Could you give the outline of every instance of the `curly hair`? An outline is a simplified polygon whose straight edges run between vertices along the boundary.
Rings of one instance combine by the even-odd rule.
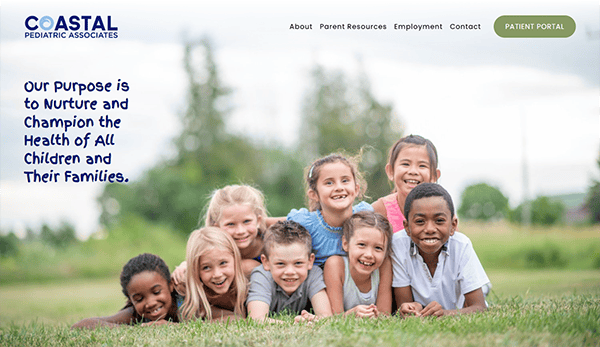
[[[120,275],[120,281],[123,293],[127,298],[129,296],[127,288],[133,276],[145,271],[155,272],[159,274],[169,283],[171,281],[169,269],[166,263],[158,256],[153,254],[145,253],[137,256],[129,260],[124,266]]]
[[[129,260],[124,266],[120,275],[120,281],[123,293],[127,298],[124,308],[133,307],[134,316],[133,321],[136,322],[140,322],[144,320],[139,314],[131,301],[127,288],[134,276],[145,271],[154,272],[164,278],[167,284],[171,283],[170,271],[163,259],[156,255],[148,253],[143,253]],[[170,294],[172,302],[172,306],[167,317],[165,319],[176,322],[180,322],[176,313],[177,309],[176,301],[177,301],[176,291],[172,290]]]

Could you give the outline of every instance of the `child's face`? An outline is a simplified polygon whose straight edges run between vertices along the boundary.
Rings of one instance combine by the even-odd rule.
[[[323,164],[319,172],[319,176],[316,183],[316,191],[312,190],[309,191],[309,198],[316,201],[319,201],[323,210],[342,211],[352,207],[352,205],[359,191],[359,187],[355,181],[351,168],[344,163],[340,162]]]
[[[258,225],[261,217],[256,215],[250,206],[236,204],[224,208],[222,212],[221,217],[217,226],[228,233],[234,240],[239,249],[242,250],[252,245],[256,240],[258,229]]]
[[[434,182],[439,176],[439,170],[437,170],[437,178],[433,178],[431,174],[431,165],[426,146],[418,146],[407,146],[402,149],[393,165],[386,164],[386,172],[389,179],[394,182],[395,187],[399,194],[407,196],[410,191],[420,183],[427,183]]]
[[[221,295],[227,293],[235,278],[235,267],[233,255],[228,251],[223,249],[213,248],[201,256],[199,262],[199,274],[201,282],[208,288],[218,295]]]
[[[411,207],[409,215],[404,222],[405,229],[407,233],[418,248],[420,253],[424,257],[427,255],[432,255],[437,257],[442,247],[454,233],[456,230],[458,221],[456,216],[451,217],[451,213],[447,203],[443,197],[436,196],[418,199],[413,201]]]
[[[173,285],[168,283],[166,279],[159,273],[155,271],[143,271],[133,276],[130,281],[126,289],[134,308],[139,315],[152,321],[164,319],[172,308],[172,300],[171,293],[173,289]]]
[[[360,227],[355,230],[353,235],[348,242],[344,237],[342,243],[343,248],[348,254],[349,265],[351,273],[358,274],[369,275],[375,270],[379,268],[385,259],[386,247],[386,242],[384,234],[378,229],[370,227]]]
[[[288,295],[292,295],[306,279],[308,275],[308,271],[312,268],[315,256],[311,252],[310,257],[305,244],[297,242],[287,245],[273,245],[268,258],[263,254],[261,257],[265,270],[270,271],[274,280]]]

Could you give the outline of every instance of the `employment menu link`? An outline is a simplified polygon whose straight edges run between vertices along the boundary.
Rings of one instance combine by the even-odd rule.
[[[361,30],[384,31],[388,30],[389,27],[395,31],[441,31],[445,30],[456,31],[471,31],[482,30],[482,23],[456,23],[452,22],[448,24],[438,23],[395,23],[389,26],[387,24],[377,23],[372,23],[368,24],[362,23],[320,23],[317,25],[313,26],[313,23],[291,23],[288,30],[295,30],[299,31],[306,30],[314,30],[314,29],[326,31],[352,31]]]

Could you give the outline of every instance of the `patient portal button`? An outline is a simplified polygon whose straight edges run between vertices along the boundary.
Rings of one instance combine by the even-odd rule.
[[[563,15],[541,16],[524,15],[522,16],[502,16],[497,18],[494,24],[494,30],[498,36],[505,38],[563,38],[570,37],[575,31],[576,26],[574,21],[571,17]]]

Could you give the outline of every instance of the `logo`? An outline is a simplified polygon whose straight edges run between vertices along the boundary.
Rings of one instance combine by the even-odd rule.
[[[61,15],[55,18],[47,15],[40,17],[34,15],[30,15],[25,19],[24,23],[26,30],[24,34],[24,38],[39,39],[114,39],[118,38],[118,27],[113,23],[112,16],[105,16],[77,15],[65,16]]]

